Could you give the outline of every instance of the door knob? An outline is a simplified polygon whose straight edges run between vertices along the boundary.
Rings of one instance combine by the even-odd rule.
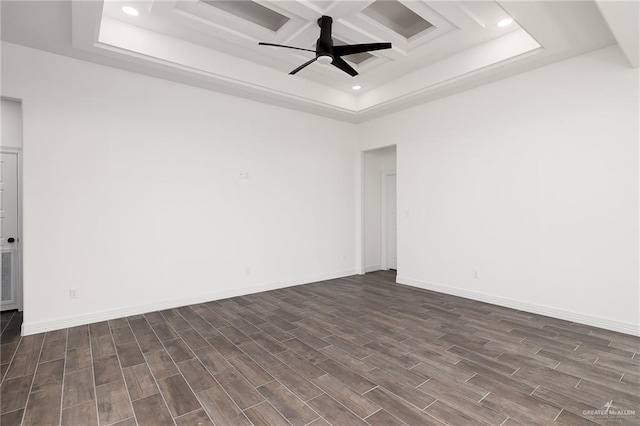
[[[13,243],[15,240],[15,238],[11,237],[7,239],[8,244],[9,243]]]

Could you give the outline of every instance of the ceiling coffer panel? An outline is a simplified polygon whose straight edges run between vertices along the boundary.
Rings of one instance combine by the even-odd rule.
[[[202,0],[203,3],[234,15],[245,20],[261,26],[275,32],[277,31],[289,21],[289,18],[254,1],[222,0]]]
[[[371,18],[407,39],[411,38],[433,27],[431,23],[427,21],[397,0],[377,0],[361,12]]]

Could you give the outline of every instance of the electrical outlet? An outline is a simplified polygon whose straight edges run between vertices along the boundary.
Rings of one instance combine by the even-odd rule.
[[[248,180],[249,178],[249,172],[247,171],[241,171],[239,174],[239,178],[244,180]]]
[[[247,266],[246,268],[245,266],[245,273],[246,275],[250,275],[251,273],[251,268]]]
[[[473,272],[473,276],[475,279],[479,279],[480,278],[480,274],[479,270],[474,270]]]
[[[69,290],[69,295],[70,299],[74,299],[79,297],[78,294],[78,290],[73,288]]]

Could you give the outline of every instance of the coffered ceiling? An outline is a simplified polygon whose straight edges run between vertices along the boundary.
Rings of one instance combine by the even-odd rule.
[[[615,39],[596,4],[591,1],[540,1],[318,0],[157,0],[129,1],[102,0],[98,1],[2,2],[3,40],[166,78],[224,92],[351,121],[360,121],[615,43]],[[320,31],[316,21],[322,15],[332,16],[334,44],[392,42],[392,49],[344,57],[360,74],[354,78],[331,66],[315,63],[293,76],[287,73],[315,56],[313,52],[258,46],[259,41],[314,49]],[[133,17],[122,11],[125,6],[133,7],[140,13]],[[510,25],[496,25],[504,19],[514,19]],[[362,86],[358,92],[351,88],[355,85]]]

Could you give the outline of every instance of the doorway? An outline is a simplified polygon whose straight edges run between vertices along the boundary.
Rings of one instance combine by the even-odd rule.
[[[0,150],[0,293],[0,311],[17,310],[22,310],[23,298],[21,268],[21,232],[20,205],[21,195],[20,178],[22,138],[22,106],[20,101],[2,98],[1,103],[2,128]]]
[[[366,273],[381,270],[397,269],[397,217],[396,146],[395,145],[368,151],[363,151],[362,156],[362,195],[361,199],[362,213],[362,272]]]
[[[21,287],[19,281],[19,251],[18,246],[19,242],[18,205],[18,153],[0,152],[0,245],[1,287],[0,310],[21,309],[20,302]]]

